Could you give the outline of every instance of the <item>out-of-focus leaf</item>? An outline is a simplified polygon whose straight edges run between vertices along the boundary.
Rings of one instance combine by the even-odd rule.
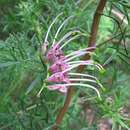
[[[37,76],[32,82],[27,89],[26,94],[28,94],[32,91],[39,80],[40,78],[40,76]]]
[[[19,62],[6,62],[4,63],[0,63],[0,68],[8,67],[14,65],[21,63]]]

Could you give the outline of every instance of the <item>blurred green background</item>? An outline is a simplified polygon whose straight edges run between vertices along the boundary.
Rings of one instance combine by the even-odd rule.
[[[87,47],[90,32],[94,14],[99,1],[100,0],[0,0],[0,74],[0,130],[49,130],[55,122],[56,117],[64,103],[65,96],[57,92],[48,90],[46,84],[44,83],[47,73],[46,65],[42,60],[40,56],[40,48],[43,43],[46,32],[49,26],[53,20],[59,13],[63,12],[63,16],[59,18],[58,22],[53,27],[49,36],[49,42],[52,42],[56,30],[60,25],[64,19],[72,15],[76,16],[63,28],[58,37],[58,39],[71,29],[77,29],[85,33],[87,35],[74,41],[65,47],[65,52],[68,53],[78,49]],[[107,0],[107,2],[100,23],[96,44],[97,48],[93,55],[93,59],[103,65],[105,71],[104,73],[100,73],[92,69],[86,69],[85,71],[97,77],[105,88],[105,91],[99,90],[102,97],[102,101],[99,101],[95,94],[92,91],[79,89],[75,92],[69,109],[64,118],[61,125],[59,127],[60,130],[97,130],[98,128],[99,120],[106,118],[111,120],[113,130],[116,126],[118,130],[124,127],[129,130],[130,126],[130,116],[129,112],[130,98],[130,34],[130,23],[129,19],[130,15],[130,4],[129,0]],[[84,106],[92,108],[95,112],[95,116],[93,124],[89,127],[87,117]],[[79,94],[84,91],[82,96]],[[126,113],[121,114],[122,111]]]

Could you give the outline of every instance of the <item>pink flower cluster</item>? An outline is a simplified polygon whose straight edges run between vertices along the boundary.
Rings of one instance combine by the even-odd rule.
[[[66,93],[68,88],[68,84],[70,85],[72,84],[73,86],[72,82],[77,81],[83,81],[94,82],[94,80],[81,79],[71,78],[72,76],[72,74],[70,73],[72,69],[76,68],[80,65],[94,65],[98,68],[100,69],[101,67],[100,65],[96,64],[91,60],[83,61],[82,60],[76,61],[78,60],[73,61],[73,59],[74,59],[85,54],[90,53],[88,50],[92,49],[95,47],[80,50],[76,51],[73,52],[67,55],[64,54],[60,47],[58,43],[54,43],[51,48],[47,51],[46,58],[46,59],[50,64],[49,70],[51,73],[47,80],[50,83],[56,83],[58,84],[50,85],[47,87],[51,90],[57,90],[63,93]],[[73,75],[78,77],[81,76],[85,76],[90,78],[94,78],[94,79],[96,78],[89,75],[83,74],[85,75],[78,73],[73,73]]]
[[[74,51],[67,55],[64,54],[63,50],[64,46],[65,46],[73,40],[82,35],[82,33],[81,32],[76,30],[72,31],[71,31],[66,34],[57,42],[55,40],[62,27],[70,18],[67,18],[61,25],[58,29],[54,38],[54,40],[52,44],[45,54],[46,59],[49,63],[49,69],[48,69],[51,73],[51,74],[47,79],[48,83],[50,83],[53,85],[49,85],[48,88],[50,90],[58,90],[59,92],[66,93],[69,86],[80,86],[90,88],[96,91],[98,95],[99,96],[100,96],[98,90],[94,87],[93,86],[88,84],[88,82],[95,83],[97,83],[97,78],[88,74],[80,73],[76,73],[72,71],[72,70],[76,68],[80,65],[92,65],[98,68],[98,69],[102,69],[102,66],[98,64],[91,60],[84,61],[82,60],[78,60],[79,57],[85,55],[85,54],[89,54],[91,53],[90,49],[95,49],[95,47],[91,47],[89,48],[83,49],[76,51]],[[52,26],[56,21],[57,19],[61,14],[58,16],[57,16],[49,27],[46,35],[44,43],[48,43],[47,39],[48,37],[48,35]],[[78,33],[77,35],[73,35],[73,33]],[[87,82],[87,84],[85,83],[81,83],[83,82]],[[63,44],[61,46],[61,43],[65,43]],[[80,76],[81,78],[78,77]]]
[[[48,82],[63,83],[70,83],[70,82],[67,72],[62,72],[65,70],[69,68],[69,66],[65,61],[66,58],[62,50],[61,50],[59,45],[58,44],[54,44],[53,46],[48,52],[46,56],[47,60],[50,62],[51,66],[49,67],[49,71],[53,74],[48,78]],[[58,90],[63,93],[66,93],[67,92],[67,88],[65,86],[61,86],[57,85],[59,86],[49,86],[49,89],[52,90]]]

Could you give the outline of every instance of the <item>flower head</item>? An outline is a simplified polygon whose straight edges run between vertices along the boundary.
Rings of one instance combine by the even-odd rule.
[[[52,44],[49,49],[48,49],[46,54],[46,58],[50,65],[49,70],[51,73],[51,74],[47,79],[48,82],[51,83],[57,83],[53,85],[49,85],[48,88],[50,90],[58,90],[59,92],[66,93],[69,86],[81,86],[90,88],[94,90],[95,90],[99,97],[100,97],[97,88],[93,87],[94,86],[87,84],[90,83],[94,83],[98,84],[100,82],[96,82],[97,80],[95,77],[87,74],[81,73],[72,73],[72,71],[80,65],[84,65],[89,66],[87,65],[92,65],[98,68],[98,69],[102,69],[102,66],[96,63],[92,60],[88,60],[86,61],[82,60],[78,60],[80,56],[82,56],[86,54],[90,54],[91,53],[90,49],[95,49],[95,47],[92,47],[85,49],[78,50],[66,55],[65,54],[63,50],[64,47],[70,42],[79,36],[83,35],[82,34],[81,32],[76,30],[68,32],[62,39],[57,42],[55,40],[60,30],[64,24],[72,17],[69,17],[64,21],[58,29],[55,36]],[[74,36],[73,33],[78,33],[78,35]],[[50,26],[47,34],[48,36],[48,34],[50,30]],[[46,37],[45,42],[47,42],[47,36]],[[100,84],[99,86],[101,86]],[[53,23],[54,25],[54,22]],[[80,77],[82,78],[79,78]]]
[[[63,85],[51,85],[47,87],[49,88],[47,89],[52,90],[57,90],[62,93],[67,93],[67,87]]]
[[[49,62],[54,63],[56,61],[62,59],[60,58],[64,58],[63,51],[59,49],[59,45],[58,44],[54,44],[51,49],[47,52],[46,58]]]
[[[49,77],[48,78],[47,80],[50,82],[67,82],[65,83],[69,82],[69,78],[67,74],[62,72],[58,72],[53,74]]]
[[[67,69],[68,67],[69,69],[69,65],[68,64],[64,62],[63,58],[62,58],[58,60],[53,64],[51,65],[49,69],[51,73],[52,72],[53,73],[60,72]],[[64,57],[64,59],[65,59],[65,58]]]

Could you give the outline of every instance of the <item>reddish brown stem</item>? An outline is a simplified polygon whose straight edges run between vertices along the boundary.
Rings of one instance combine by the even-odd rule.
[[[68,91],[65,101],[63,108],[61,108],[61,110],[57,116],[56,121],[56,125],[53,126],[52,130],[57,130],[57,124],[58,126],[61,122],[65,114],[66,113],[70,103],[74,90],[73,87],[70,87],[68,90]]]
[[[96,40],[98,29],[101,16],[102,13],[105,6],[107,0],[100,0],[99,4],[94,15],[94,17],[91,30],[90,36],[88,44],[89,47],[94,46],[95,46],[96,42]]]
[[[96,12],[95,12],[93,21],[91,31],[89,40],[88,44],[88,48],[89,47],[95,46],[96,39],[99,25],[100,20],[101,16],[101,12],[102,13],[105,6],[107,0],[100,0],[100,1],[96,10]],[[64,116],[67,111],[68,108],[71,101],[71,99],[73,95],[74,90],[71,86],[68,90],[67,96],[63,107],[58,115],[56,119],[56,125],[51,129],[53,130],[57,130],[57,124],[58,126],[61,122]],[[82,72],[84,68],[84,66],[79,66],[77,71],[80,72]],[[83,58],[84,60],[88,60],[90,57],[89,55],[85,55]]]
[[[101,15],[105,6],[107,0],[100,0],[100,1],[94,15],[93,21],[91,29],[90,37],[88,43],[88,47],[91,47],[96,46],[96,39],[98,31],[98,29],[100,21]],[[85,60],[91,59],[89,58],[91,57],[87,54],[85,55],[84,55],[82,59]],[[84,68],[84,66],[79,66],[78,69],[79,72],[82,72]],[[93,49],[92,51],[94,51]]]

